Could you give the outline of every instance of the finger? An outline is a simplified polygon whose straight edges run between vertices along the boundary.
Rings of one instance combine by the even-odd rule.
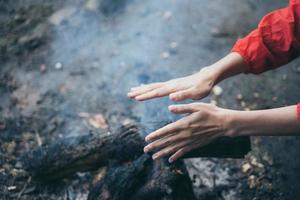
[[[166,82],[154,82],[156,83],[144,84],[139,85],[141,86],[133,87],[131,88],[132,92],[134,90],[142,89],[146,87],[154,87],[158,85],[161,85]]]
[[[157,88],[161,87],[164,84],[160,83],[153,83],[155,84],[151,84],[143,86],[140,87],[135,89],[130,89],[132,90],[128,93],[128,97],[133,98],[137,96],[148,92]]]
[[[186,135],[188,135],[187,131],[180,131],[182,132],[175,133],[175,134],[168,137],[165,137],[149,144],[146,147],[145,145],[144,152],[147,153],[156,150],[161,149],[165,147],[180,141],[184,141],[182,140],[186,139]]]
[[[170,155],[175,152],[179,149],[183,147],[189,143],[189,141],[184,141],[179,143],[178,143],[172,146],[167,147],[154,154],[152,157],[155,161],[156,160],[160,158],[165,157],[169,155]]]
[[[199,111],[200,104],[198,103],[192,103],[190,104],[173,105],[170,105],[169,107],[169,111],[177,114],[187,113],[191,113]]]
[[[170,163],[175,161],[186,154],[194,149],[200,148],[206,145],[212,141],[220,136],[220,135],[217,134],[208,136],[207,135],[209,135],[209,133],[203,134],[204,138],[203,139],[199,141],[195,141],[189,144],[190,145],[180,149],[170,157],[168,161],[170,162]],[[206,137],[205,136],[206,134]]]
[[[185,154],[190,151],[190,148],[189,147],[186,147],[182,148],[175,152],[175,153],[167,160],[171,163],[175,161],[181,157]]]
[[[194,97],[196,92],[194,88],[190,88],[188,89],[187,89],[180,91],[170,94],[169,98],[173,101],[179,101],[184,100],[189,98],[193,98]]]
[[[187,153],[194,149],[198,147],[204,146],[203,142],[201,141],[198,142],[193,142],[188,145],[187,145],[182,148],[181,148],[172,155],[172,156],[167,160],[171,163],[177,160],[183,156]]]
[[[166,126],[159,129],[151,133],[145,138],[146,142],[147,142],[151,141],[156,140],[165,136],[172,132],[174,132],[182,130],[186,128],[187,128],[187,124],[185,124],[185,122],[184,118],[173,123],[166,125]]]
[[[161,97],[165,96],[176,90],[176,88],[172,88],[172,87],[165,86],[165,87],[156,88],[156,89],[150,91],[135,97],[136,100],[141,101],[142,101],[154,98]]]

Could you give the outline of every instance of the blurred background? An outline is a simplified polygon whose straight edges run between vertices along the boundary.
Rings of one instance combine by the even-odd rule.
[[[274,9],[286,6],[289,2],[285,0],[166,0],[75,0],[58,1],[26,0],[0,0],[0,193],[1,199],[87,199],[89,173],[78,174],[76,179],[63,182],[58,186],[43,186],[35,184],[22,169],[22,165],[17,159],[20,154],[33,148],[62,138],[87,134],[91,131],[101,134],[103,130],[114,132],[119,125],[137,122],[144,126],[143,135],[179,117],[168,113],[167,106],[172,103],[166,98],[140,103],[127,99],[127,90],[137,85],[189,75],[227,55],[237,39],[244,36],[256,26],[262,16]],[[300,169],[300,139],[296,137],[253,137],[252,142],[252,152],[243,160],[197,158],[184,161],[187,165],[196,195],[200,199],[300,199],[299,187]],[[300,62],[296,60],[285,67],[256,76],[252,75],[241,75],[221,83],[211,95],[202,101],[216,104],[222,107],[243,110],[263,109],[295,104],[300,100]]]

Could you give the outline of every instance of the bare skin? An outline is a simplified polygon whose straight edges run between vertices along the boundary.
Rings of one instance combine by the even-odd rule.
[[[238,111],[220,108],[213,105],[201,103],[195,103],[183,105],[172,105],[168,107],[170,111],[177,114],[187,114],[185,117],[173,123],[167,125],[149,134],[145,139],[149,143],[144,149],[145,152],[154,152],[153,159],[169,156],[169,162],[173,162],[191,150],[207,144],[218,137],[225,136],[234,137],[244,135],[300,135],[300,122],[297,116],[296,106],[290,106],[276,109],[253,111]],[[174,79],[166,82],[155,83],[134,88],[128,93],[128,97],[141,101],[169,95],[170,99],[174,101],[178,101],[186,99],[200,99],[208,95],[215,84],[227,78],[247,71],[247,66],[240,55],[236,53],[231,53],[211,66],[206,67],[196,74],[181,78]]]
[[[187,99],[191,99],[195,100],[203,98],[207,96],[210,92],[213,86],[222,80],[229,77],[246,71],[247,67],[242,58],[239,54],[235,53],[230,54],[214,64],[210,66],[202,68],[201,71],[192,75],[184,77],[171,80],[164,82],[154,83],[133,88],[131,90],[128,94],[128,97],[140,101],[142,101],[165,96],[169,95],[170,99],[174,101],[179,101]]]

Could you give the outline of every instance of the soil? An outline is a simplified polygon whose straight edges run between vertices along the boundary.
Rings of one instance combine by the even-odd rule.
[[[37,146],[53,142],[57,139],[83,135],[92,132],[99,134],[109,131],[114,132],[120,125],[134,122],[138,122],[144,125],[144,135],[165,124],[178,118],[167,111],[167,106],[172,103],[166,98],[140,103],[129,100],[126,95],[130,88],[140,84],[169,79],[190,74],[226,55],[236,40],[254,28],[262,16],[273,9],[285,6],[288,2],[281,0],[244,0],[212,1],[150,0],[142,1],[132,0],[122,1],[96,0],[56,1],[22,0],[9,1],[5,0],[0,2],[0,155],[0,194],[2,199],[86,199],[94,172],[78,173],[71,178],[49,185],[41,184],[29,176],[19,160],[21,154]],[[198,199],[300,199],[299,169],[300,165],[299,153],[300,137],[252,137],[252,152],[244,160],[200,158],[185,160]],[[257,76],[251,75],[241,75],[221,83],[223,93],[219,96],[212,95],[202,101],[216,103],[222,107],[236,109],[263,109],[295,104],[300,98],[300,61],[296,60],[286,66]]]

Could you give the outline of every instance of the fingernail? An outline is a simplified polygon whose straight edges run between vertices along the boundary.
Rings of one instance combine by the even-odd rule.
[[[175,109],[175,106],[174,105],[170,105],[169,108],[170,112],[171,111]]]
[[[153,160],[156,160],[158,157],[158,155],[154,154],[152,157]]]
[[[148,138],[147,136],[145,139],[146,142],[149,142],[150,140],[149,136]]]
[[[172,95],[172,94],[168,97],[172,100],[176,100],[176,95]]]
[[[174,161],[173,158],[169,158],[168,160],[170,164],[171,163]]]
[[[145,153],[148,153],[149,152],[149,148],[147,147],[145,147],[144,150]]]

